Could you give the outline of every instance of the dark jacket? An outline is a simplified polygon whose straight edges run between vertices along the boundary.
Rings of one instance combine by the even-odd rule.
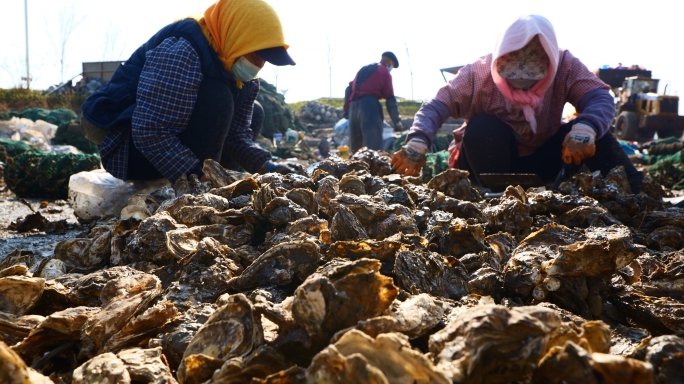
[[[396,99],[394,95],[391,76],[385,67],[377,63],[373,63],[362,67],[357,73],[355,78],[349,85],[345,91],[345,96],[344,111],[348,113],[350,104],[359,98],[364,96],[371,95],[379,99],[386,99],[386,105],[389,115],[393,122],[400,120]]]
[[[164,27],[133,53],[127,61],[117,69],[110,81],[86,99],[82,107],[83,116],[100,128],[107,129],[122,123],[130,123],[136,104],[136,96],[139,78],[145,62],[145,53],[154,48],[167,38],[172,37],[184,38],[190,42],[200,57],[202,74],[204,75],[203,82],[220,82],[229,87],[233,96],[235,111],[240,106],[246,97],[250,94],[252,83],[247,81],[242,89],[238,89],[233,78],[225,69],[215,50],[209,44],[197,22],[193,19],[184,19]]]

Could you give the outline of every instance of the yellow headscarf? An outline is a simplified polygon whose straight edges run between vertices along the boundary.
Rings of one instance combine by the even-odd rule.
[[[197,20],[204,34],[211,46],[215,49],[224,65],[225,69],[232,74],[232,64],[241,56],[259,50],[281,46],[286,49],[289,47],[285,42],[282,26],[275,10],[263,0],[218,0],[205,11],[202,17],[190,16]],[[237,81],[239,88],[243,82]]]

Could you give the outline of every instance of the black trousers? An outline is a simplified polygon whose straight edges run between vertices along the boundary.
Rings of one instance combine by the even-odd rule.
[[[566,135],[571,129],[572,123],[568,123],[561,126],[558,132],[532,154],[527,156],[519,156],[515,137],[511,128],[497,117],[487,114],[482,114],[474,117],[468,121],[468,126],[464,134],[458,161],[459,168],[470,172],[472,181],[483,186],[478,174],[485,173],[537,173],[546,183],[555,180],[563,164],[562,155],[562,144]],[[612,169],[617,166],[624,166],[633,192],[638,193],[641,189],[641,184],[644,177],[643,173],[636,169],[614,136],[609,132],[600,139],[596,140],[596,152],[594,156],[584,160],[584,164],[592,171],[599,170],[604,176]]]
[[[222,157],[222,152],[234,113],[233,95],[229,86],[220,82],[211,82],[205,81],[200,84],[197,100],[187,128],[178,137],[182,144],[190,149],[201,162],[208,158],[219,162]],[[163,177],[150,161],[137,149],[131,139],[129,151],[128,170],[128,180],[151,180]],[[202,163],[198,166],[201,170]]]
[[[382,138],[383,130],[383,113],[382,106],[378,98],[372,95],[366,95],[352,101],[349,108],[349,130],[351,151],[356,152],[364,146],[374,150],[379,150],[383,149],[383,142]]]

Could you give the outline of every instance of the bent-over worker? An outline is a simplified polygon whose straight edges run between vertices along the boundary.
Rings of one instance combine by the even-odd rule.
[[[361,68],[357,73],[353,81],[349,83],[345,93],[344,111],[349,114],[349,130],[351,151],[355,152],[364,146],[374,150],[383,150],[383,130],[384,116],[380,99],[385,99],[387,110],[397,130],[402,130],[401,121],[393,88],[390,71],[399,66],[398,60],[394,54],[388,51],[383,53],[380,62],[367,65]]]
[[[270,153],[252,142],[254,133],[250,128],[254,105],[259,89],[258,73],[266,61],[278,66],[295,64],[287,52],[281,23],[274,9],[262,0],[218,0],[202,14],[175,22],[161,29],[136,51],[114,74],[111,81],[88,98],[83,105],[82,128],[86,137],[97,143],[104,168],[115,177],[126,180],[166,178],[172,182],[183,174],[195,174],[206,180],[202,170],[203,161],[208,158],[226,164],[230,158],[250,172],[292,172],[289,167],[272,163]]]
[[[558,48],[554,29],[546,18],[536,15],[519,17],[499,37],[494,52],[462,68],[449,83],[438,91],[436,97],[422,105],[409,132],[405,146],[393,156],[392,165],[398,172],[405,175],[417,175],[425,163],[425,154],[438,130],[449,116],[466,119],[466,124],[454,131],[454,140],[450,147],[449,167],[470,171],[472,181],[483,184],[479,178],[480,173],[536,173],[546,182],[554,180],[564,163],[585,164],[591,171],[600,170],[604,175],[617,166],[624,165],[633,193],[639,193],[644,176],[633,165],[616,139],[609,131],[615,111],[615,105],[608,86],[601,81],[567,50]],[[566,102],[572,104],[580,114],[567,124],[561,124],[562,112]]]

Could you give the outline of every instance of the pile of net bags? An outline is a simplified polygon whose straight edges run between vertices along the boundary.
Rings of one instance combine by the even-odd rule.
[[[58,109],[30,108],[22,112],[14,111],[0,113],[0,138],[6,138],[27,141],[38,146],[45,151],[51,151],[53,146],[72,146],[80,152],[91,154],[97,153],[97,146],[86,139],[80,129],[80,121],[74,111],[69,109]]]
[[[84,171],[88,171],[100,168],[100,159],[98,155],[94,154],[55,153],[43,151],[25,142],[5,139],[0,139],[0,161],[5,163],[4,180],[8,188],[19,197],[28,197],[62,199],[68,198],[68,183],[71,175]]]
[[[682,151],[683,145],[680,139],[672,137],[671,138],[659,139],[643,147],[648,153],[642,157],[648,165],[646,169],[653,180],[671,189],[680,190],[684,189],[684,157]]]

